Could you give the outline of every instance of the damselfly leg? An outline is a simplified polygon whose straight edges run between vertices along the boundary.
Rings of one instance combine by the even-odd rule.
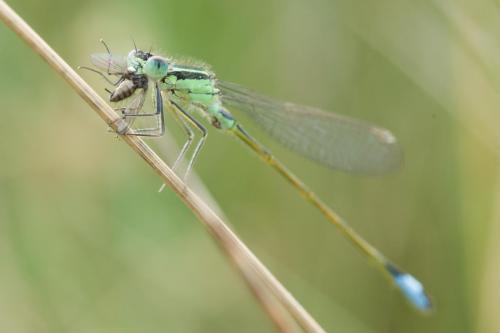
[[[132,135],[144,137],[161,137],[165,133],[164,112],[163,100],[161,94],[158,84],[155,84],[155,96],[154,100],[155,112],[151,113],[138,113],[142,108],[144,101],[144,95],[146,94],[146,90],[142,92],[141,102],[136,107],[132,108],[128,107],[122,112],[125,120],[129,121],[130,126],[135,118],[142,117],[148,117],[157,116],[157,126],[149,128],[137,128],[130,131],[125,134]]]
[[[187,139],[182,148],[178,156],[172,165],[172,169],[175,170],[180,162],[182,161],[186,153],[191,145],[194,138],[194,133],[193,131],[186,120],[185,121],[185,117],[183,114],[179,114],[179,112],[175,106],[175,109],[173,113],[174,116],[178,121],[185,131],[187,135]]]
[[[185,172],[183,178],[184,181],[188,176],[205,142],[208,135],[208,131],[197,119],[192,116],[185,110],[174,100],[170,100],[171,104],[181,113],[178,114],[191,124],[201,132],[202,136],[198,142],[189,161]]]

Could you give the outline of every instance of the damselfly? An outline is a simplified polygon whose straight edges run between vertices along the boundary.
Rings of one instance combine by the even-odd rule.
[[[189,160],[184,177],[187,177],[207,137],[207,130],[198,118],[204,118],[216,128],[223,131],[240,140],[285,178],[305,199],[318,209],[333,224],[381,270],[416,308],[422,311],[429,311],[433,307],[421,283],[411,275],[400,269],[364,239],[287,168],[271,154],[269,150],[252,137],[232,115],[229,109],[233,108],[244,112],[272,137],[287,147],[296,152],[331,168],[350,172],[370,174],[382,173],[397,168],[401,158],[400,148],[395,138],[388,130],[346,117],[314,108],[277,101],[250,91],[236,84],[218,80],[213,72],[202,64],[185,63],[135,48],[126,56],[112,55],[107,45],[102,40],[107,52],[91,55],[91,62],[103,72],[85,67],[98,73],[114,86],[114,90],[108,90],[111,102],[126,101],[126,106],[118,109],[129,126],[120,134],[150,137],[161,137],[165,132],[164,109],[168,109],[184,128],[188,137],[173,165],[174,169],[183,158],[194,140],[193,128],[201,133],[201,138],[197,143]],[[155,126],[146,128],[130,128],[135,119],[144,117],[155,118]],[[152,111],[143,111],[144,102],[149,90],[152,94],[154,107]],[[118,78],[114,83],[106,75]]]

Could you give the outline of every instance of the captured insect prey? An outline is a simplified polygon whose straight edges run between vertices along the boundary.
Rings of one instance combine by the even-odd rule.
[[[273,168],[299,192],[303,198],[319,210],[332,224],[382,271],[414,307],[423,312],[431,311],[432,304],[422,285],[416,278],[400,269],[363,238],[343,219],[328,206],[266,148],[250,135],[229,110],[238,110],[246,114],[266,133],[292,151],[333,169],[362,174],[379,174],[397,169],[401,162],[401,149],[392,133],[387,130],[358,120],[313,108],[274,100],[246,89],[239,85],[219,80],[206,65],[180,62],[173,59],[135,48],[130,51],[127,56],[119,56],[111,53],[109,47],[102,41],[107,52],[91,55],[91,61],[98,69],[84,67],[104,77],[114,88],[108,91],[110,102],[124,102],[125,106],[117,109],[129,127],[121,134],[148,137],[160,137],[165,133],[164,110],[168,110],[184,129],[188,137],[173,165],[173,169],[182,161],[193,142],[194,130],[201,134],[187,163],[184,179],[188,176],[205,143],[208,131],[201,120],[205,120],[214,127],[238,139],[257,154],[264,162]],[[146,117],[155,121],[154,126],[144,128],[132,127],[134,120]],[[154,108],[146,111],[144,105],[146,96],[152,96]]]

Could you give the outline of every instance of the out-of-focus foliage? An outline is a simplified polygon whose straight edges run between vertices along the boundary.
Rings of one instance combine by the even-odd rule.
[[[307,205],[281,178],[233,140],[213,130],[195,168],[239,234],[329,332],[499,332],[498,309],[499,290],[500,186],[498,182],[500,86],[500,7],[496,1],[406,0],[354,1],[347,0],[167,1],[12,1],[11,5],[73,66],[89,64],[88,54],[104,50],[97,40],[104,37],[114,52],[127,52],[134,44],[165,53],[195,57],[209,63],[219,76],[278,98],[319,107],[363,119],[392,129],[405,149],[405,164],[398,173],[374,179],[333,172],[282,149],[244,119],[240,120],[377,247],[424,282],[438,307],[434,316],[420,317],[383,279],[315,210]],[[0,29],[0,157],[0,332],[272,332],[272,325],[191,212],[168,190],[158,195],[159,178],[106,128],[81,99],[4,25]],[[89,72],[81,73],[105,96],[103,80]],[[183,139],[172,118],[167,119],[177,141]]]

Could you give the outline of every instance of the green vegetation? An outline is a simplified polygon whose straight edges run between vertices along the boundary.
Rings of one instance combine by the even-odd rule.
[[[116,52],[126,53],[136,43],[147,50],[151,45],[156,52],[196,57],[210,64],[220,78],[236,82],[276,98],[319,107],[379,124],[395,133],[405,151],[405,166],[389,176],[371,178],[334,172],[286,151],[235,111],[241,122],[377,247],[425,283],[438,308],[430,318],[418,315],[315,210],[301,200],[285,182],[236,142],[212,130],[195,168],[240,235],[329,332],[498,332],[500,323],[495,313],[499,293],[496,263],[499,213],[495,207],[500,191],[496,181],[499,149],[497,129],[500,79],[498,5],[490,1],[325,1],[282,1],[162,1],[119,3],[92,1],[76,3],[61,1],[9,2],[72,66],[89,65],[89,54],[102,51],[99,38],[105,38]],[[2,118],[0,129],[0,330],[14,332],[263,332],[274,329],[190,211],[168,190],[158,195],[159,179],[103,126],[82,101],[54,73],[3,25],[0,29],[2,76],[0,83]],[[184,133],[167,117],[168,128],[181,143]],[[105,86],[101,78],[88,75],[96,90]]]

